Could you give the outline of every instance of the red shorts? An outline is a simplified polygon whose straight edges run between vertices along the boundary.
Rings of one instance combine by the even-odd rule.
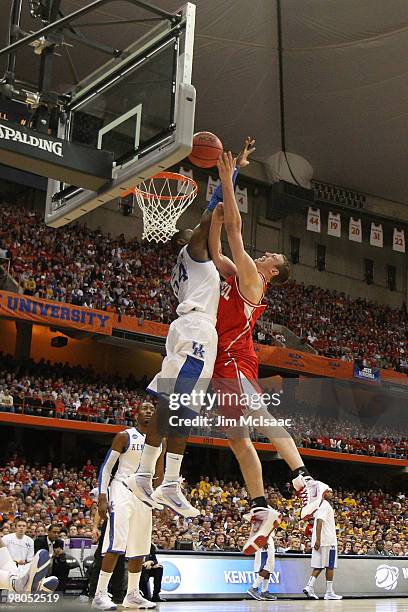
[[[213,390],[218,393],[219,399],[218,405],[219,413],[228,418],[238,418],[244,411],[246,406],[245,401],[250,394],[256,394],[263,393],[258,383],[258,361],[250,360],[243,360],[237,357],[229,356],[218,356],[214,369],[212,384]]]

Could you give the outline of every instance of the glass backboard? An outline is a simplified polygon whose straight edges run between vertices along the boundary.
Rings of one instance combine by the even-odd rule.
[[[66,114],[60,118],[58,136],[71,142],[87,146],[91,155],[96,148],[112,152],[115,160],[112,169],[112,178],[97,192],[53,180],[48,181],[47,202],[45,220],[48,225],[59,227],[122,194],[143,180],[177,163],[191,152],[194,125],[195,103],[195,90],[191,83],[195,17],[195,6],[189,3],[181,9],[179,23],[163,22],[126,50],[126,58],[119,63],[111,61],[81,83],[71,95]]]

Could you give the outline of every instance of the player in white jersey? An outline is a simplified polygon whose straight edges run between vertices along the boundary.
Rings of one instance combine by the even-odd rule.
[[[103,561],[92,606],[101,610],[114,610],[117,606],[112,601],[108,593],[108,585],[120,554],[125,555],[128,560],[128,586],[126,595],[122,605],[126,608],[154,608],[156,604],[145,599],[139,594],[139,583],[144,557],[150,553],[152,526],[152,510],[138,499],[125,485],[127,478],[137,470],[145,441],[147,428],[155,409],[151,402],[144,402],[139,409],[136,425],[116,435],[101,467],[98,480],[99,495],[98,500],[98,509],[100,520],[104,520],[108,511],[108,519],[102,549]],[[112,471],[117,463],[117,469],[112,477]],[[162,476],[163,462],[159,468]]]
[[[324,568],[326,572],[326,592],[324,596],[324,600],[341,600],[342,596],[336,594],[333,590],[333,586],[334,570],[337,566],[337,538],[334,509],[328,500],[332,497],[332,491],[330,488],[325,494],[325,498],[320,506],[314,514],[314,523],[311,542],[312,548],[311,566],[313,570],[308,582],[303,591],[306,596],[310,599],[319,599],[315,592],[314,588],[315,582]]]
[[[15,593],[33,593],[44,592],[51,593],[58,587],[58,579],[54,576],[46,577],[51,560],[48,551],[44,550],[38,551],[29,563],[19,570],[2,538],[0,538],[0,590],[6,590]],[[5,513],[14,512],[16,505],[15,498],[2,496],[0,499],[0,512]]]
[[[218,336],[215,328],[220,291],[220,278],[217,270],[209,255],[208,239],[213,211],[223,198],[220,185],[215,191],[206,211],[202,215],[200,223],[194,230],[181,230],[172,239],[173,250],[179,254],[172,275],[171,283],[173,291],[179,302],[177,309],[178,317],[170,326],[166,342],[166,354],[160,372],[149,385],[148,391],[158,395],[160,399],[158,410],[149,427],[138,473],[127,481],[128,486],[140,500],[154,508],[161,508],[165,505],[184,517],[194,517],[199,515],[199,510],[191,505],[183,495],[180,484],[180,470],[189,431],[188,420],[197,415],[202,406],[192,401],[192,393],[206,392],[212,377],[217,352]],[[164,483],[153,492],[152,479],[163,436],[168,438]],[[234,174],[235,180],[239,167],[247,165],[251,150],[247,142],[237,160],[237,168]],[[169,409],[169,398],[172,402],[173,414]]]

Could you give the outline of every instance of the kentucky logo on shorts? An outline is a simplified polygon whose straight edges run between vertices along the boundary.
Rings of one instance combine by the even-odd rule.
[[[204,359],[205,355],[205,350],[202,344],[193,341],[192,346],[193,351],[193,355],[202,359]]]

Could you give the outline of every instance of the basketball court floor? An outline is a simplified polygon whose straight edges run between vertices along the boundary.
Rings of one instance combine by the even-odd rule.
[[[337,601],[326,601],[322,599],[318,601],[313,601],[304,599],[292,600],[266,601],[242,600],[228,601],[222,600],[214,601],[177,601],[158,604],[156,610],[160,612],[267,612],[355,612],[408,612],[408,595],[407,598],[348,599]],[[2,609],[20,610],[25,609],[35,609],[39,612],[43,610],[49,612],[57,606],[60,612],[79,612],[92,609],[88,603],[67,597],[57,603],[52,603],[45,605],[38,604],[34,605],[29,603],[23,604],[3,604]],[[118,612],[125,609],[118,605]]]

